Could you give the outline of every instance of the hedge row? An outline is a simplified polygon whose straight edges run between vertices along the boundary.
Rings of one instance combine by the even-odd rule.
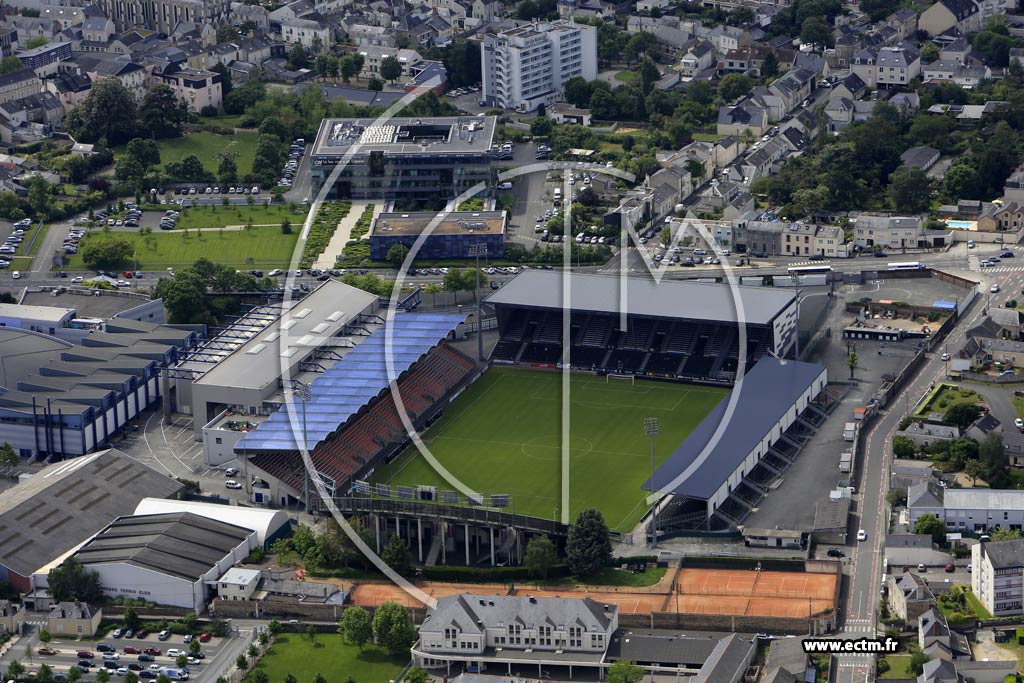
[[[508,567],[476,567],[454,566],[432,566],[423,568],[422,573],[424,579],[440,581],[475,583],[501,583],[516,580],[528,580],[534,578],[526,567],[522,566]],[[546,575],[548,579],[571,576],[568,566],[564,564],[556,564],[551,567]]]
[[[375,205],[371,204],[366,207],[350,233],[351,240],[358,240],[368,233],[371,226],[373,214],[375,209]]]
[[[348,213],[351,208],[350,202],[325,202],[320,207],[311,225],[300,265],[305,268],[310,266],[326,249],[333,236],[338,224]]]

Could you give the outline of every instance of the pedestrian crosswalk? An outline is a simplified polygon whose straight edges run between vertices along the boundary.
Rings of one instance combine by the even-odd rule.
[[[821,261],[822,260],[815,261],[799,261],[788,265],[793,266],[826,266],[831,265],[831,262],[827,260]]]
[[[48,623],[45,618],[29,618],[25,620],[25,623],[36,626],[42,627],[46,627]]]
[[[1024,271],[1024,264],[1018,266],[1003,266],[991,267],[983,269],[977,269],[979,270],[983,270],[983,272],[996,273],[1001,273],[1020,272]]]
[[[875,633],[875,628],[872,622],[866,619],[848,619],[845,623],[844,632],[849,633]]]

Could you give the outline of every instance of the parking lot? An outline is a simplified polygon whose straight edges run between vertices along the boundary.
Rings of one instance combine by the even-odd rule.
[[[33,657],[29,659],[23,645],[11,649],[0,661],[5,670],[15,658],[32,674],[44,663],[53,670],[56,680],[65,680],[71,667],[91,661],[94,666],[82,667],[83,680],[96,680],[96,672],[105,666],[104,657],[114,663],[108,666],[112,681],[123,677],[131,670],[142,679],[155,679],[160,669],[176,669],[176,654],[168,654],[176,650],[189,655],[189,645],[181,635],[170,635],[167,640],[161,641],[156,633],[149,633],[143,638],[114,638],[111,633],[99,643],[66,639],[53,633],[51,642],[44,645],[37,642],[34,636],[24,636],[32,645]],[[206,680],[205,670],[222,670],[222,660],[231,653],[224,647],[233,639],[211,637],[209,641],[201,644],[201,658],[194,658],[186,665],[188,681]],[[108,645],[114,652],[100,652]]]

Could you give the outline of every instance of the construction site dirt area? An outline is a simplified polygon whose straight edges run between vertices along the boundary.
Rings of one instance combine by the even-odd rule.
[[[598,602],[617,605],[622,614],[676,613],[734,615],[776,617],[804,617],[832,609],[838,575],[772,571],[734,570],[688,568],[679,570],[670,587],[659,581],[659,590],[610,589],[606,587],[586,587],[483,584],[461,584],[434,582],[418,582],[415,587],[433,599],[466,592],[483,595],[506,595],[575,598],[590,598]],[[370,608],[391,600],[412,608],[423,604],[400,587],[390,583],[359,583],[352,591],[350,598],[352,604]]]

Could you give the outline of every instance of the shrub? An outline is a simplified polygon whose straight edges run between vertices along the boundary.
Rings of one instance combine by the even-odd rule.
[[[300,264],[302,268],[308,268],[327,247],[332,238],[340,220],[346,216],[351,208],[351,204],[347,202],[326,202],[319,207],[310,228]]]
[[[531,578],[529,571],[526,567],[495,567],[431,566],[422,568],[423,578],[429,580],[475,583],[503,582],[513,580],[527,580]],[[568,566],[563,563],[554,565],[548,571],[547,578],[562,578],[570,575]]]

